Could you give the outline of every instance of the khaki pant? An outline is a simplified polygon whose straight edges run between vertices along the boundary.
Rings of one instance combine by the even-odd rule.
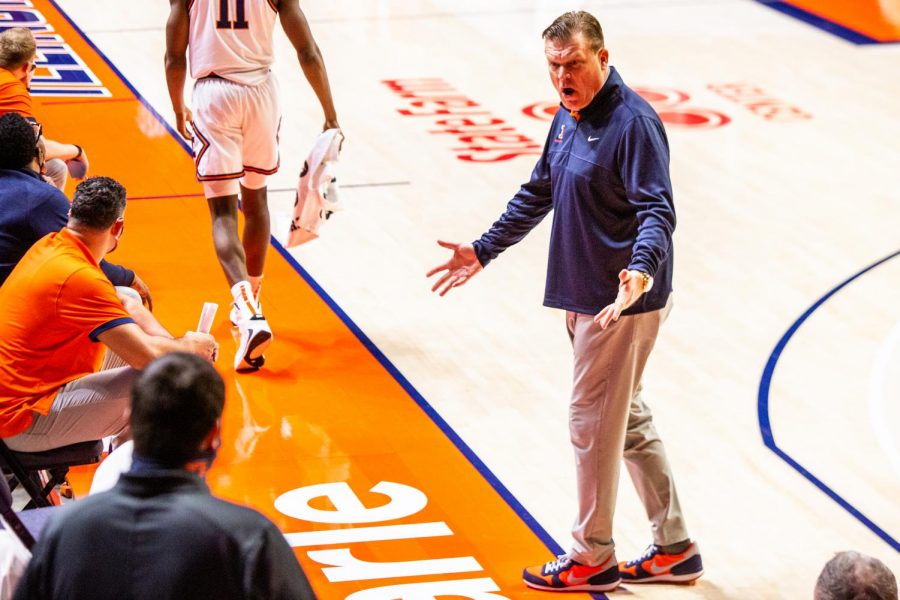
[[[22,433],[4,440],[10,449],[22,452],[38,452],[86,441],[95,440],[114,435],[119,443],[128,439],[130,433],[129,426],[130,396],[133,383],[140,372],[130,367],[119,357],[108,350],[101,369],[97,372],[72,381],[63,386],[57,394],[47,415],[34,414],[34,420],[27,430]]]
[[[50,159],[45,164],[45,179],[61,191],[64,191],[68,176],[68,168],[66,162],[61,159]]]
[[[654,427],[650,410],[641,398],[641,380],[646,362],[654,346],[659,329],[671,308],[671,300],[665,309],[621,318],[602,331],[591,316],[567,311],[567,326],[574,350],[574,380],[570,411],[570,436],[575,451],[578,499],[578,513],[573,529],[574,544],[569,556],[583,564],[594,566],[604,563],[614,553],[613,522],[621,459],[623,455],[631,477],[650,520],[654,544],[667,545],[689,539],[663,445]]]

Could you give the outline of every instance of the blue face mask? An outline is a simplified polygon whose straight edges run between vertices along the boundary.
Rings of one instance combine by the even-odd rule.
[[[130,472],[136,472],[163,470],[171,470],[180,468],[204,476],[211,467],[217,456],[217,448],[210,448],[205,450],[199,451],[186,463],[181,467],[173,467],[151,459],[134,455]]]

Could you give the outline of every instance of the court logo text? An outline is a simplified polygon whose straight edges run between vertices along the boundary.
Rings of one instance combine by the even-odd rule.
[[[398,114],[408,117],[421,117],[432,121],[434,128],[428,131],[434,135],[447,135],[455,138],[459,145],[451,149],[459,160],[480,163],[490,163],[510,160],[520,156],[541,155],[542,144],[519,132],[503,119],[495,116],[476,101],[462,94],[441,78],[417,78],[381,81],[404,102],[406,107],[397,109]]]

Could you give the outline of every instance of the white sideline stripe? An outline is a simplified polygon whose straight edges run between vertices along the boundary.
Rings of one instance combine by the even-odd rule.
[[[454,534],[443,521],[426,523],[341,529],[296,533],[288,533],[284,534],[289,544],[293,547],[301,547],[323,545],[378,541],[447,536]]]

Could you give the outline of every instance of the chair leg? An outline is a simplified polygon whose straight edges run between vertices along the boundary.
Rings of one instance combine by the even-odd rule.
[[[61,499],[55,488],[64,483],[69,470],[69,465],[64,465],[48,469],[40,473],[46,473],[46,483],[42,478],[39,472],[27,470],[1,438],[0,441],[0,464],[4,464],[5,468],[12,472],[14,476],[27,492],[31,500],[25,508],[44,507],[61,504]],[[96,447],[101,445],[99,441],[81,444],[90,448],[90,455],[81,456],[75,464],[87,464],[99,461],[99,452]],[[10,483],[11,490],[16,484]]]
[[[49,505],[61,505],[61,499],[54,489],[65,482],[68,471],[68,467],[62,467],[46,471],[49,477],[41,492],[42,497],[46,499]]]
[[[47,507],[52,505],[47,498],[46,492],[41,487],[42,483],[37,472],[23,473],[21,476],[17,473],[17,478],[28,493],[31,499],[24,509],[28,509],[38,507]]]
[[[41,485],[39,480],[35,481],[31,476],[32,474],[24,470],[15,458],[5,443],[0,443],[0,456],[2,456],[8,470],[12,472],[15,477],[18,481],[24,487],[31,499],[26,508],[50,506],[46,498],[41,492]],[[10,485],[11,489],[15,486]]]

